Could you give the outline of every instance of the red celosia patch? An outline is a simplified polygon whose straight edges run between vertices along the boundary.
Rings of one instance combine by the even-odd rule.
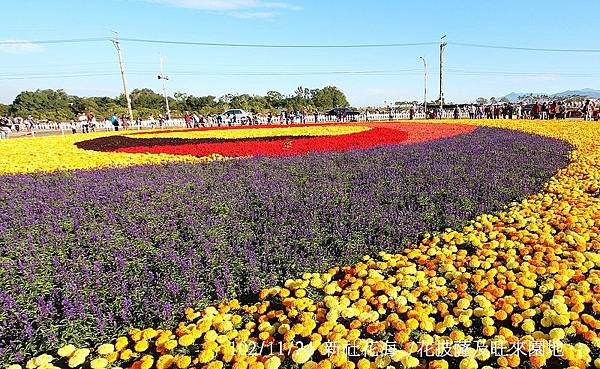
[[[205,156],[215,153],[231,157],[258,156],[285,156],[302,154],[313,152],[342,151],[356,149],[362,149],[376,146],[402,143],[408,137],[407,133],[398,129],[377,127],[367,131],[343,135],[310,137],[302,137],[296,138],[292,137],[280,138],[272,137],[261,140],[229,140],[224,142],[210,143],[171,145],[155,145],[150,147],[143,145],[143,139],[140,139],[140,146],[125,147],[114,150],[119,152],[136,153],[163,153],[183,155]]]
[[[135,138],[120,136],[111,136],[77,143],[80,148],[102,151],[112,151],[132,153],[161,153],[181,155],[206,156],[214,153],[230,157],[265,156],[286,156],[317,152],[340,151],[356,149],[362,149],[384,145],[418,143],[471,132],[477,127],[457,124],[422,124],[410,122],[390,122],[378,123],[362,122],[350,124],[371,127],[367,131],[349,134],[329,136],[305,136],[271,137],[244,139],[194,139],[172,138],[142,138],[146,134],[153,134],[172,131],[156,131],[139,133],[139,138]],[[270,125],[266,126],[218,127],[180,130],[179,132],[213,130],[277,128],[291,126]],[[320,126],[315,124],[302,126]],[[292,125],[296,127],[301,125]]]
[[[360,124],[361,126],[395,128],[407,132],[408,136],[407,140],[402,143],[409,144],[429,141],[473,132],[477,127],[473,125],[427,123],[427,124],[411,122],[396,122],[370,123]]]

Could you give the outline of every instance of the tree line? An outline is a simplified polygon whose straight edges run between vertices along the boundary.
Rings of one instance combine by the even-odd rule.
[[[260,113],[276,113],[282,111],[300,111],[304,109],[324,111],[337,107],[345,107],[349,106],[348,102],[344,93],[334,86],[313,89],[298,87],[293,94],[287,96],[277,91],[268,91],[265,96],[245,94],[228,94],[218,97],[210,95],[206,96],[196,96],[180,92],[175,93],[172,97],[168,97],[172,116],[181,116],[187,111],[203,114],[218,114],[228,109],[243,109],[249,112]],[[117,97],[82,97],[68,94],[63,90],[39,89],[35,91],[24,91],[18,94],[12,104],[0,104],[0,115],[26,117],[30,115],[35,119],[44,120],[61,121],[75,119],[80,115],[92,111],[98,118],[111,116],[114,112],[120,115],[127,114],[126,100],[123,94]],[[156,117],[165,113],[165,101],[163,96],[147,88],[133,90],[130,94],[134,118],[146,118],[152,115]]]

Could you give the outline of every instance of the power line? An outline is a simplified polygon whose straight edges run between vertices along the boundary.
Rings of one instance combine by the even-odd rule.
[[[572,73],[550,72],[525,72],[491,71],[473,71],[456,69],[449,72],[449,73],[457,75],[478,75],[487,76],[491,75],[500,76],[541,76],[549,76],[572,77],[597,77],[600,73]]]
[[[1,40],[0,45],[11,45],[34,44],[54,44],[77,43],[93,42],[104,41],[109,41],[111,38],[102,37],[100,38],[89,38],[67,39],[43,40],[34,40],[30,41],[24,40]]]
[[[511,46],[496,45],[482,44],[466,43],[456,42],[448,42],[449,45],[475,48],[498,49],[524,51],[549,52],[561,52],[584,53],[600,53],[600,49],[567,49],[545,48],[519,47]]]
[[[254,44],[232,43],[197,42],[185,41],[155,40],[149,39],[127,38],[121,38],[122,41],[145,43],[164,44],[178,45],[201,46],[233,47],[256,48],[372,48],[395,47],[401,47],[420,46],[433,45],[438,44],[435,42],[400,43],[359,44],[331,44],[327,45],[319,44]]]
[[[414,69],[406,69],[404,70],[366,70],[300,71],[208,71],[171,71],[170,75],[187,77],[204,76],[224,77],[231,76],[305,76],[334,75],[375,76],[412,76],[421,75],[421,71]],[[560,77],[573,78],[583,78],[598,77],[600,73],[571,73],[549,72],[515,72],[493,71],[472,71],[457,69],[449,69],[445,74],[465,76],[488,76],[519,77],[539,77],[559,75]],[[13,74],[0,74],[0,80],[9,80],[13,79],[26,80],[57,78],[94,77],[97,76],[115,76],[120,74],[116,72],[104,71],[83,71],[78,73],[61,72],[53,73],[48,72]],[[137,70],[133,69],[127,74],[139,76],[155,76],[157,72],[149,70]]]
[[[145,43],[198,46],[234,47],[257,48],[387,48],[438,45],[438,42],[391,43],[355,44],[271,44],[237,43],[200,42],[190,41],[148,39],[135,38],[121,38],[122,41]],[[521,51],[548,52],[592,53],[600,53],[600,49],[545,48],[524,47],[514,46],[471,43],[459,42],[448,42],[448,45],[463,47],[510,50]],[[97,37],[93,38],[78,38],[46,40],[0,40],[0,45],[44,44],[60,44],[111,41],[112,39],[108,37]]]
[[[25,76],[0,77],[0,80],[26,80],[45,79],[68,78],[90,77],[94,77],[109,76],[118,75],[118,73],[85,73],[87,74],[82,74],[60,75],[50,75],[52,74],[47,75]]]

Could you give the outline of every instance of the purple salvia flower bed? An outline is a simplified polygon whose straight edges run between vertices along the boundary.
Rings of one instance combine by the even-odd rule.
[[[228,297],[248,298],[262,287],[278,283],[307,271],[323,271],[331,266],[350,264],[364,254],[399,250],[425,232],[460,226],[480,213],[497,211],[510,202],[536,192],[559,168],[566,166],[571,146],[565,142],[509,130],[480,128],[472,133],[431,142],[354,151],[283,158],[263,158],[202,164],[180,164],[52,174],[0,176],[0,330],[1,364],[69,342],[79,344],[104,342],[131,327],[170,326],[185,308]]]

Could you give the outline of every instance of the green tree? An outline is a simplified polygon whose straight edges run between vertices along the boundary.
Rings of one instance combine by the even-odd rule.
[[[21,116],[23,117],[31,115],[37,119],[64,120],[74,119],[75,115],[71,107],[71,97],[66,94],[64,90],[55,90],[45,89],[47,90],[25,91],[20,93],[15,99],[10,109],[10,114],[14,116]]]
[[[269,91],[265,96],[245,94],[226,94],[218,98],[214,96],[195,96],[180,92],[176,92],[173,96],[168,98],[172,116],[177,117],[182,115],[186,111],[198,112],[202,114],[213,113],[220,113],[230,108],[240,108],[248,111],[263,113],[278,111],[284,109],[291,111],[301,111],[306,107],[310,109],[316,108],[322,111],[337,107],[345,107],[349,105],[345,95],[333,85],[322,88],[311,89],[300,86],[295,90],[293,94],[287,97],[276,91]],[[91,111],[100,119],[109,118],[113,113],[122,114],[127,114],[126,102],[123,94],[116,97],[88,97],[70,96],[62,90],[38,90],[36,91],[24,91],[17,96],[12,105],[6,105],[0,106],[0,112],[4,112],[14,116],[23,116],[33,115],[36,119],[67,120],[74,119],[79,115]],[[165,103],[162,95],[147,88],[133,90],[130,95],[134,117],[144,117],[161,114],[165,112]]]
[[[284,107],[285,103],[284,101],[285,99],[284,95],[279,92],[275,91],[268,91],[265,97],[267,103],[269,107],[276,109],[280,109]]]
[[[335,107],[345,107],[349,106],[349,104],[344,93],[340,91],[337,87],[333,86],[326,86],[325,88],[313,90],[312,99],[313,104],[317,109],[322,110],[326,110],[331,109]]]

